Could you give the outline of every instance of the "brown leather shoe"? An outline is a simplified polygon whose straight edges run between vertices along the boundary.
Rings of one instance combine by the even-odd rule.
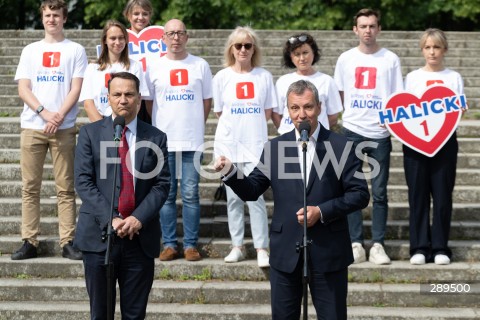
[[[170,261],[175,259],[178,258],[178,253],[174,248],[170,247],[165,247],[163,251],[161,253],[159,257],[160,260],[163,261]]]
[[[198,261],[203,259],[197,249],[192,247],[193,248],[188,248],[184,250],[184,255],[186,260],[189,261]]]

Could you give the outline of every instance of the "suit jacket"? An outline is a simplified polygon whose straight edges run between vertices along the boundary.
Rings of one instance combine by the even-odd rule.
[[[102,233],[107,227],[110,217],[114,169],[113,159],[117,156],[115,147],[111,145],[106,149],[101,142],[112,142],[114,135],[113,122],[111,116],[102,120],[83,126],[80,130],[75,156],[75,188],[82,201],[80,209],[75,238],[75,244],[81,251],[101,252],[106,250],[106,242],[102,242]],[[142,228],[139,233],[139,238],[142,249],[147,256],[154,258],[159,256],[161,235],[159,219],[159,211],[168,197],[170,185],[170,174],[168,166],[167,139],[166,134],[140,120],[137,120],[137,129],[135,159],[135,169],[142,173],[155,172],[147,179],[136,178],[135,185],[135,197],[136,207],[132,214],[142,223]],[[114,208],[118,208],[118,199],[121,181],[120,166],[118,165],[117,173],[116,194]],[[156,147],[152,148],[140,147],[140,143],[153,143]]]
[[[368,188],[361,169],[361,161],[356,157],[351,143],[344,137],[328,130],[321,126],[317,142],[314,162],[318,160],[317,168],[312,164],[307,187],[307,206],[320,206],[324,222],[319,221],[307,230],[308,238],[312,243],[309,247],[309,256],[313,269],[322,272],[336,271],[346,267],[353,262],[353,257],[347,222],[347,214],[366,207],[369,201]],[[301,174],[297,144],[294,130],[293,130],[266,143],[259,164],[247,178],[240,178],[235,175],[227,180],[226,184],[232,188],[243,201],[254,201],[271,186],[274,200],[274,210],[270,230],[270,265],[277,270],[289,273],[293,272],[299,260],[300,254],[296,249],[296,243],[303,243],[303,226],[298,223],[296,212],[303,207],[303,196],[304,184]],[[336,174],[332,160],[341,164],[342,154],[345,166]],[[332,150],[334,155],[323,170],[319,169],[332,153],[326,150]],[[296,173],[296,177],[290,176]]]

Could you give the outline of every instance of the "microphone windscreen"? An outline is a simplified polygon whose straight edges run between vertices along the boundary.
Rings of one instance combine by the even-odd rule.
[[[301,122],[299,126],[299,130],[300,134],[303,130],[305,130],[309,133],[311,129],[311,127],[310,123],[306,120],[305,120]]]
[[[119,116],[116,116],[113,122],[113,126],[114,128],[118,125],[119,125],[123,128],[125,125],[125,118],[123,116],[117,115]]]

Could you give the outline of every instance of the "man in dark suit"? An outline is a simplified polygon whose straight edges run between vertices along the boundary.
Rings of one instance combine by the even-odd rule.
[[[274,206],[270,232],[270,271],[272,319],[299,319],[303,289],[302,280],[303,255],[295,246],[303,241],[303,224],[307,223],[307,238],[312,241],[308,247],[309,284],[313,302],[319,319],[347,319],[346,307],[348,272],[348,266],[353,262],[353,258],[347,223],[347,214],[367,206],[369,199],[369,193],[361,168],[361,163],[345,138],[324,128],[317,121],[321,106],[316,87],[308,81],[301,80],[292,84],[287,91],[287,103],[290,116],[295,125],[296,129],[272,140],[267,143],[259,163],[253,172],[247,177],[241,177],[236,174],[237,170],[226,157],[220,157],[216,160],[215,169],[223,174],[223,180],[245,201],[253,201],[271,186],[273,192]],[[305,219],[303,209],[303,167],[302,144],[299,140],[299,124],[306,120],[310,123],[309,141],[307,147],[307,214]]]
[[[111,254],[111,260],[114,264],[113,299],[115,299],[115,281],[119,283],[122,319],[145,319],[146,307],[154,276],[154,259],[160,254],[160,236],[159,211],[167,198],[170,186],[170,177],[167,158],[167,138],[164,133],[136,118],[141,99],[139,91],[139,81],[136,76],[127,72],[113,74],[108,86],[108,99],[113,111],[112,116],[84,126],[80,130],[75,158],[75,188],[82,201],[77,228],[75,245],[82,251],[87,289],[90,299],[91,319],[106,319],[107,309],[107,282],[104,262],[107,243],[101,240],[110,219],[112,188],[116,151],[113,144],[114,131],[112,118],[124,116],[127,130],[123,134],[129,147],[129,152],[124,156],[126,165],[132,164],[128,169],[131,179],[125,176],[127,170],[118,170],[117,181],[114,204],[115,212],[111,223],[115,232]],[[127,209],[123,204],[128,197],[121,191],[126,189],[123,183],[129,179],[134,195],[133,204]],[[123,140],[118,148],[122,150]]]

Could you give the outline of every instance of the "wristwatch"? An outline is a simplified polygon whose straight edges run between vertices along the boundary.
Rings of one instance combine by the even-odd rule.
[[[36,113],[39,114],[44,110],[44,108],[41,104],[36,110]]]

